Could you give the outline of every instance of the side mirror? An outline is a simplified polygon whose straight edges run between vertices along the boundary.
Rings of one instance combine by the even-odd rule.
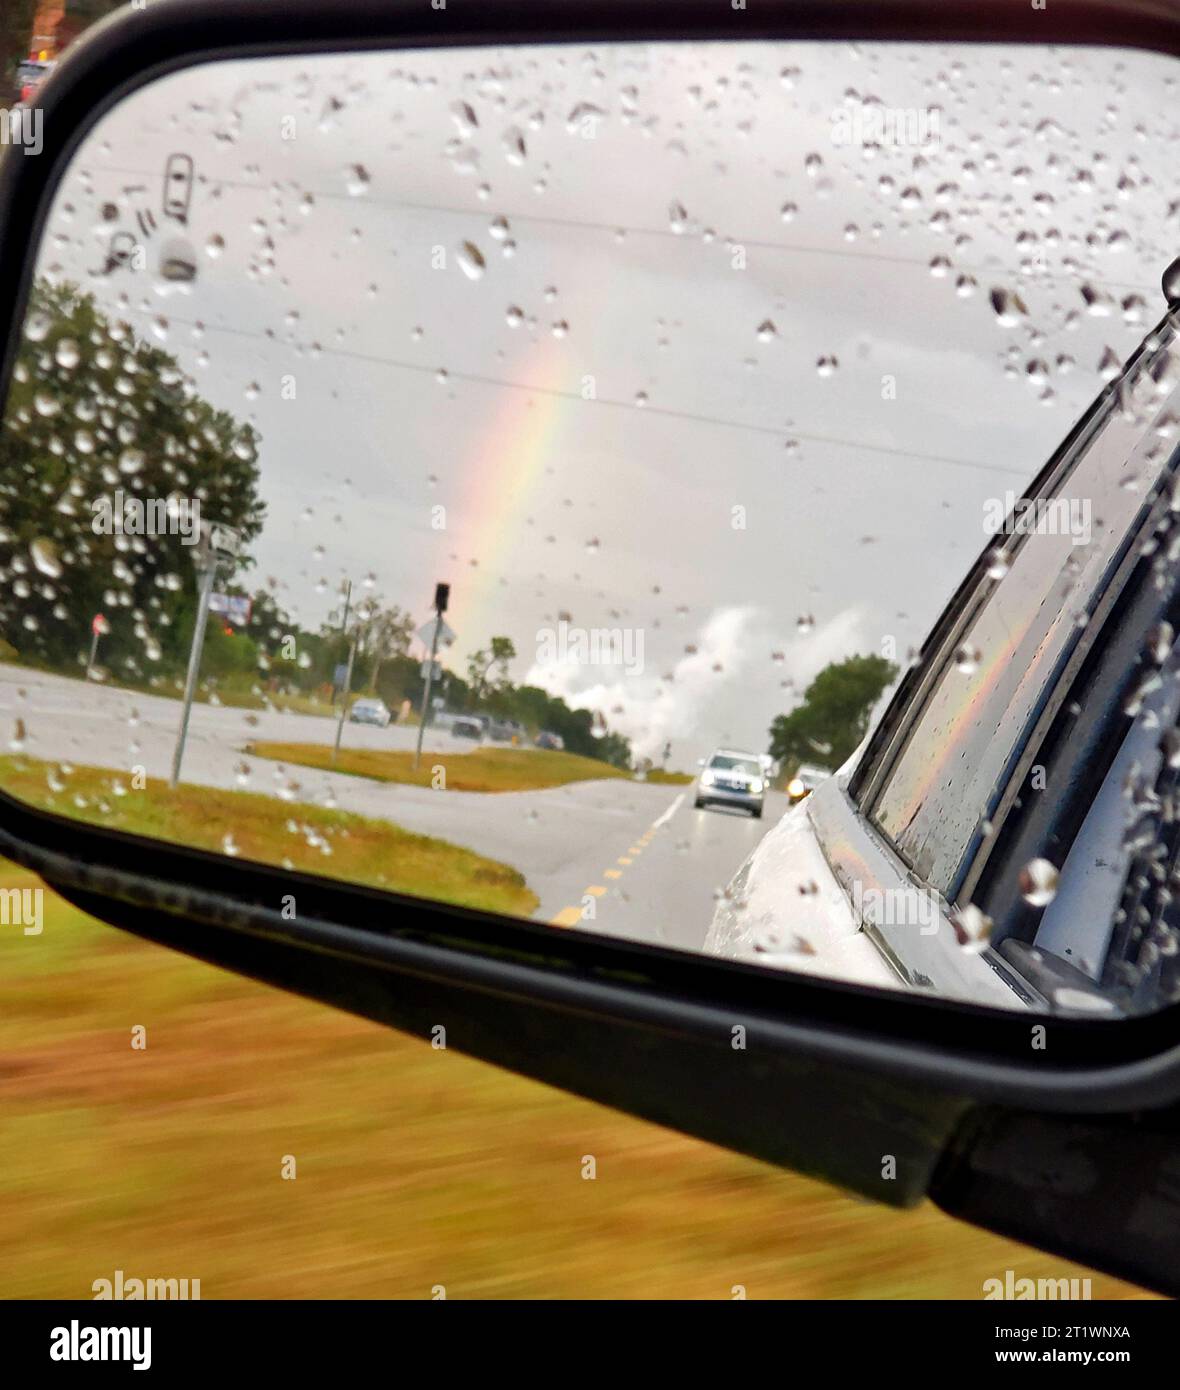
[[[1180,1223],[1171,1178],[1180,1065],[1180,925],[1174,909],[1180,750],[1179,363],[1174,314],[1153,323],[1131,285],[1155,281],[1167,214],[1145,196],[1107,227],[1089,190],[1126,166],[1169,168],[1167,131],[1103,120],[1114,80],[1169,111],[1180,19],[1095,0],[1078,34],[1065,4],[1028,16],[969,5],[767,5],[746,30],[711,3],[553,5],[550,45],[508,0],[438,9],[295,0],[280,9],[197,0],[151,7],[96,29],[46,86],[37,153],[9,147],[0,166],[0,561],[1,851],[113,926],[427,1039],[442,1018],[455,1049],[899,1208],[931,1197],[953,1214],[1171,1292],[1180,1292]],[[718,749],[700,781],[671,758],[691,745]],[[1040,108],[1062,84],[1093,99]],[[778,764],[819,774],[768,787]],[[1179,260],[1163,276],[1170,306],[1180,295]],[[886,110],[875,91],[917,94]]]

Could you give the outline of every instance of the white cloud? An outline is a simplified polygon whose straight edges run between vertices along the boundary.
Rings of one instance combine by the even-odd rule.
[[[749,605],[715,609],[688,644],[696,650],[684,652],[667,671],[648,670],[629,677],[621,667],[588,666],[573,657],[534,663],[523,680],[565,700],[572,707],[602,712],[611,728],[629,738],[635,755],[660,761],[665,742],[676,745],[675,761],[680,765],[724,742],[762,751],[771,718],[790,705],[780,681],[789,672],[799,694],[826,664],[865,650],[861,637],[861,609],[850,607],[804,637],[794,633],[787,639],[772,629],[766,611]],[[782,663],[772,661],[771,652],[783,652]]]

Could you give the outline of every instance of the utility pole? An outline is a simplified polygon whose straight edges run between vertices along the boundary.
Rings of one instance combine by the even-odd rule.
[[[212,592],[219,561],[223,559],[235,565],[241,546],[240,532],[221,523],[202,522],[199,541],[193,553],[193,561],[199,576],[198,605],[189,658],[182,711],[182,718],[174,751],[169,785],[174,788],[178,785],[189,725],[192,704],[198,679]]]
[[[190,650],[183,701],[182,717],[174,752],[169,785],[174,788],[178,785],[188,730],[193,699],[198,678],[212,591],[216,572],[216,559],[209,554],[200,573],[199,598],[192,641]]]
[[[333,769],[337,764],[344,720],[347,710],[357,644],[357,638],[354,633],[350,646],[343,691],[340,705],[332,761]],[[347,580],[346,588],[342,632],[347,635],[350,610],[352,582]]]
[[[432,626],[429,658],[426,667],[417,741],[413,767],[416,771],[419,766],[425,729],[430,707],[430,696],[439,641],[443,626],[443,616],[448,606],[450,585],[439,582],[436,586],[434,605],[436,616]]]

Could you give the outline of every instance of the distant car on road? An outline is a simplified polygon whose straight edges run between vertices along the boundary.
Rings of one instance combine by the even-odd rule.
[[[375,725],[381,727],[388,727],[392,720],[392,714],[388,707],[379,699],[371,699],[367,698],[355,701],[349,712],[349,721],[353,723]]]
[[[450,727],[450,731],[453,737],[482,741],[484,736],[484,726],[481,720],[471,717],[460,717],[453,720]]]
[[[559,735],[550,731],[543,730],[538,735],[535,741],[535,747],[552,751],[563,751],[565,746],[563,738]]]
[[[706,762],[697,780],[695,803],[696,809],[703,809],[711,805],[728,805],[748,810],[755,818],[762,818],[767,779],[760,754],[728,750],[716,750]]]
[[[28,104],[34,101],[40,88],[56,68],[56,61],[31,58],[20,63],[17,70],[16,95],[19,102]]]
[[[514,742],[522,743],[526,740],[527,734],[523,725],[516,720],[508,719],[492,719],[487,728],[487,736],[493,741],[510,743]]]
[[[830,770],[813,765],[801,764],[787,786],[787,793],[792,805],[798,804],[808,796],[824,781],[831,776]]]

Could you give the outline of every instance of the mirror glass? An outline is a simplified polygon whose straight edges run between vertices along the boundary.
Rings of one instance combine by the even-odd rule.
[[[23,801],[120,830],[531,921],[788,971],[1008,1008],[1118,1018],[1177,998],[1174,879],[1180,693],[1173,656],[1177,370],[1162,276],[1180,251],[1176,64],[1142,52],[727,42],[296,56],[199,66],[156,80],[103,116],[62,175],[46,223],[0,436],[0,788]]]

